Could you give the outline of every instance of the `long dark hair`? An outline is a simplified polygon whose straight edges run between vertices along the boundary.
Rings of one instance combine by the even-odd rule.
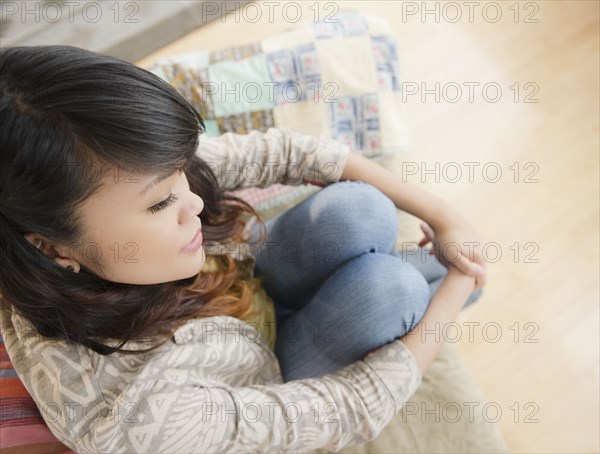
[[[163,344],[181,324],[192,317],[227,315],[244,318],[252,309],[252,287],[243,277],[243,265],[227,255],[206,256],[218,265],[216,270],[177,281],[151,285],[135,285],[111,282],[98,276],[103,263],[95,262],[96,269],[81,268],[79,274],[68,271],[30,244],[22,235],[34,232],[61,244],[76,244],[85,237],[77,206],[99,189],[103,174],[93,178],[81,169],[132,168],[155,174],[171,174],[185,168],[191,190],[203,199],[205,208],[200,215],[205,242],[240,241],[246,222],[245,215],[256,215],[263,225],[261,240],[265,234],[264,221],[245,201],[219,190],[217,179],[208,164],[195,154],[200,134],[205,132],[204,121],[192,105],[168,83],[153,74],[126,61],[70,46],[32,46],[0,48],[0,192],[0,291],[3,305],[10,305],[29,321],[42,336],[81,344],[101,354],[147,352]],[[129,340],[160,341],[146,350],[127,350],[122,348]],[[110,344],[109,340],[118,340],[118,345]]]

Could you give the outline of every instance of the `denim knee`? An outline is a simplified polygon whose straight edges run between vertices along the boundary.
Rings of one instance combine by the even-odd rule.
[[[379,293],[396,296],[383,302],[382,308],[392,320],[398,320],[402,322],[402,334],[411,330],[421,321],[427,308],[430,298],[429,286],[424,276],[412,265],[385,254],[378,254],[376,270],[379,276]]]
[[[374,336],[380,344],[387,343],[402,336],[416,326],[422,320],[430,300],[430,293],[429,286],[425,278],[414,266],[388,254],[372,253],[367,253],[351,261],[356,266],[360,266],[361,272],[364,276],[365,293],[369,293],[369,307],[363,309],[364,316],[369,318],[373,324],[367,336]]]
[[[369,252],[379,252],[388,253],[395,248],[398,225],[397,209],[393,201],[377,188],[367,183],[359,181],[344,180],[325,187],[322,191],[326,191],[322,195],[327,197],[328,203],[328,216],[333,216],[349,226],[362,225],[368,222],[374,238],[386,244],[385,250],[380,250],[380,246],[374,245]]]

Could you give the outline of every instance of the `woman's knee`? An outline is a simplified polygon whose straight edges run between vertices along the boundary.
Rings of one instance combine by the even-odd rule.
[[[392,200],[376,187],[370,184],[359,181],[344,180],[327,186],[320,191],[322,194],[332,198],[335,203],[331,208],[333,211],[340,210],[344,215],[346,210],[350,210],[358,215],[358,219],[363,219],[365,214],[378,214],[382,217],[387,216],[390,221],[397,222],[397,210]]]
[[[383,303],[381,308],[393,318],[401,318],[404,330],[409,332],[422,318],[427,308],[430,298],[429,286],[424,276],[416,267],[392,256],[383,254],[373,254],[376,260],[376,264],[371,272],[377,272],[380,285],[374,291],[379,294],[380,299]]]
[[[413,328],[423,317],[429,301],[429,288],[426,280],[415,267],[390,254],[366,253],[352,259],[337,269],[319,289],[309,303],[278,326],[278,354],[284,354],[291,349],[295,351],[299,349],[298,342],[307,342],[309,349],[314,344],[319,344],[318,351],[329,358],[335,366],[356,361],[372,350],[401,337]],[[310,327],[310,335],[304,333],[293,342],[286,333],[292,328],[295,337],[299,327]]]
[[[350,275],[362,274],[364,280],[360,280],[364,286],[362,293],[368,296],[359,311],[370,325],[366,335],[376,338],[377,343],[381,344],[389,342],[403,335],[415,327],[423,317],[429,303],[430,297],[429,285],[424,277],[414,266],[388,254],[372,253],[367,253],[354,259],[346,265],[353,268],[348,270]],[[355,293],[360,294],[360,290]]]
[[[365,226],[369,233],[367,239],[372,241],[365,245],[365,252],[372,252],[389,253],[395,246],[398,227],[398,219],[396,207],[392,200],[377,188],[367,183],[356,181],[344,180],[328,186],[321,190],[321,196],[327,207],[322,215],[324,219],[330,219],[337,223],[343,223],[347,235],[357,234],[355,241],[348,239],[349,244],[360,242],[363,238],[357,236],[361,235],[362,229],[355,229],[354,226]]]

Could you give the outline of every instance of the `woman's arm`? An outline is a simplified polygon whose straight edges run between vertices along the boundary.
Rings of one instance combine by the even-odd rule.
[[[251,187],[264,188],[274,184],[299,185],[306,183],[322,186],[339,181],[342,169],[351,150],[347,145],[322,135],[318,137],[286,128],[277,128],[271,127],[265,132],[253,130],[246,134],[226,132],[216,137],[201,135],[196,153],[214,172],[220,188],[227,191]]]
[[[76,436],[64,419],[57,422],[47,420],[50,426],[69,433],[61,441],[76,452],[184,452],[188,453],[311,452],[317,449],[336,452],[347,446],[371,441],[377,437],[421,384],[422,377],[415,359],[400,340],[396,340],[365,360],[352,363],[332,374],[279,383],[250,384],[246,386],[233,386],[219,380],[219,374],[210,380],[211,361],[229,361],[231,368],[231,380],[241,381],[241,371],[234,372],[240,356],[222,356],[213,346],[202,367],[183,367],[182,363],[193,361],[194,353],[201,357],[205,350],[199,345],[195,352],[174,352],[165,358],[154,360],[155,365],[146,365],[147,374],[137,378],[124,389],[110,411],[99,405],[96,414],[109,416],[96,417],[83,436]],[[114,418],[118,406],[131,411],[120,420]],[[195,336],[204,336],[208,333],[203,330]],[[227,330],[231,339],[234,331]]]
[[[453,267],[449,267],[448,272],[441,284],[433,296],[421,321],[408,333],[401,339],[414,356],[423,375],[439,352],[444,340],[440,334],[444,329],[444,325],[455,321],[464,304],[474,287],[474,278],[463,273]]]
[[[444,221],[444,218],[449,217],[451,209],[444,200],[409,183],[404,182],[389,170],[377,163],[355,152],[351,152],[347,159],[346,164],[341,174],[341,180],[356,180],[365,182],[376,187],[388,196],[398,208],[411,214],[426,222],[435,229],[440,224]]]
[[[317,137],[285,128],[270,128],[265,132],[254,130],[247,134],[225,133],[217,137],[201,136],[197,153],[213,170],[220,186],[224,191],[252,187],[266,187],[272,184],[298,185],[308,183],[322,186],[342,180],[359,180],[375,186],[388,196],[398,208],[410,213],[431,225],[441,246],[442,253],[456,267],[466,274],[477,277],[477,289],[485,285],[485,262],[481,254],[482,242],[478,234],[463,217],[442,200],[413,185],[401,181],[397,176],[378,164],[351,150],[349,146],[338,141],[321,136]]]
[[[476,278],[476,289],[484,286],[486,281],[485,271],[486,265],[481,252],[483,241],[475,230],[462,215],[452,208],[442,199],[406,182],[379,164],[355,152],[350,152],[341,174],[340,180],[358,180],[372,185],[388,196],[393,201],[397,208],[407,212],[426,222],[435,231],[436,237],[440,244],[442,253],[450,263],[464,273]]]
[[[368,442],[377,437],[421,384],[422,377],[417,362],[401,340],[389,343],[368,358],[350,364],[335,373],[282,383],[278,382],[279,366],[273,352],[249,345],[256,342],[246,323],[229,316],[217,316],[191,320],[176,331],[173,339],[156,351],[136,359],[123,355],[101,355],[75,344],[47,339],[39,335],[23,316],[5,305],[0,305],[0,326],[8,353],[19,377],[38,405],[46,409],[42,414],[51,431],[63,443],[75,452],[184,452],[188,453],[309,452],[321,448],[334,453],[348,445]]]

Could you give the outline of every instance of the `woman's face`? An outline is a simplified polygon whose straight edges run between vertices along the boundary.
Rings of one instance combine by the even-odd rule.
[[[117,178],[109,173],[102,188],[82,204],[82,220],[88,231],[86,242],[75,247],[70,256],[82,265],[93,269],[93,260],[101,260],[106,269],[102,277],[110,281],[135,284],[155,284],[187,278],[198,274],[207,259],[202,245],[189,253],[181,250],[192,241],[201,225],[198,215],[204,208],[203,200],[191,191],[184,171],[178,171],[163,180],[155,182],[156,175],[140,174],[127,175],[125,171]]]

